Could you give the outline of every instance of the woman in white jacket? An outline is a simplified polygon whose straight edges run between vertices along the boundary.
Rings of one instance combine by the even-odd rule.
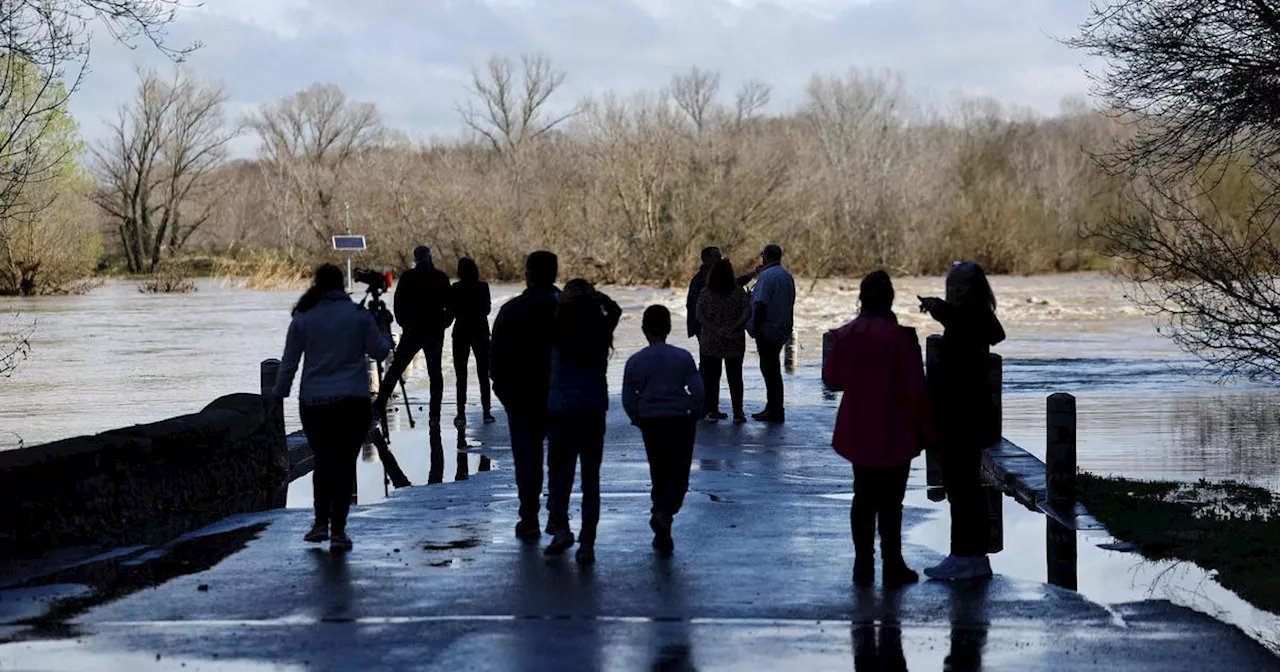
[[[298,395],[302,425],[314,456],[313,476],[315,524],[304,540],[315,543],[331,540],[332,550],[349,550],[353,545],[345,530],[358,455],[368,436],[372,421],[367,358],[385,359],[392,348],[388,325],[379,325],[374,316],[354,303],[345,291],[343,272],[335,266],[326,263],[316,270],[313,284],[295,305],[274,393],[276,403],[288,396],[301,360],[302,374]]]

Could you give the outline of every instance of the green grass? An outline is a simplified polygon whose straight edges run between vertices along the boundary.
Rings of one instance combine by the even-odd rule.
[[[1078,499],[1117,538],[1135,544],[1145,558],[1156,560],[1184,560],[1217,572],[1217,581],[1257,607],[1275,613],[1280,613],[1280,520],[1280,498],[1264,489],[1232,482],[1212,483],[1203,480],[1197,483],[1148,482],[1081,474],[1077,482]]]

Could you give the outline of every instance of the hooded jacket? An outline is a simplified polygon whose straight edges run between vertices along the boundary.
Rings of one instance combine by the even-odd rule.
[[[837,330],[823,370],[823,380],[829,389],[844,392],[838,412],[832,444],[837,453],[858,467],[900,467],[908,464],[933,440],[926,385],[918,338],[914,329],[900,326],[892,313],[882,316],[861,316]]]
[[[996,421],[996,407],[989,375],[990,348],[1005,339],[1005,333],[995,313],[984,306],[976,306],[940,301],[932,307],[931,314],[944,328],[936,366],[929,381],[929,388],[940,440],[949,447],[987,447],[999,439]]]

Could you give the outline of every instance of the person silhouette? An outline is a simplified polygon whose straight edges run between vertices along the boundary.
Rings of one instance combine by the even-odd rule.
[[[454,424],[460,428],[466,425],[465,407],[467,398],[468,362],[470,355],[474,353],[484,423],[496,422],[491,412],[491,397],[489,373],[490,336],[488,316],[491,311],[491,298],[488,284],[480,280],[478,265],[470,257],[464,257],[458,260],[457,272],[458,280],[452,285],[452,303],[454,319],[452,334],[452,350],[456,381],[457,413]]]
[[[920,308],[944,326],[937,366],[929,382],[935,425],[942,450],[943,482],[951,512],[951,553],[938,565],[924,570],[930,578],[941,580],[983,579],[993,575],[986,551],[989,537],[987,501],[981,482],[982,453],[998,439],[996,410],[988,374],[990,347],[1004,341],[1005,333],[996,314],[996,299],[983,269],[973,262],[956,262],[946,278],[946,298],[920,298]]]
[[[519,499],[519,520],[515,529],[516,536],[526,541],[537,541],[542,535],[538,520],[543,486],[544,445],[547,435],[548,396],[550,387],[551,351],[554,340],[559,291],[555,284],[558,273],[558,257],[549,251],[537,251],[527,256],[525,272],[527,288],[522,294],[503,305],[494,321],[491,346],[490,373],[494,392],[506,411]]]
[[[600,472],[609,401],[607,372],[614,332],[622,315],[622,308],[584,279],[574,279],[565,285],[556,319],[552,354],[548,403],[548,456],[551,474],[550,501],[550,523],[554,538],[544,551],[548,555],[562,555],[575,541],[568,519],[569,500],[579,460],[581,464],[582,516],[577,557],[580,564],[593,564],[596,530],[600,513]]]
[[[758,421],[780,424],[785,421],[784,387],[781,364],[782,352],[792,333],[796,292],[792,274],[782,264],[783,249],[779,246],[772,244],[765,247],[761,255],[762,263],[752,293],[753,312],[747,327],[749,333],[756,341],[760,362],[760,370],[765,382],[767,393],[767,403],[764,410],[751,416]]]

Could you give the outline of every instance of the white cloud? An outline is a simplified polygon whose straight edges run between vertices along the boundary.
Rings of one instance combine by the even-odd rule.
[[[773,84],[779,107],[798,101],[811,74],[842,71],[851,67],[888,68],[902,72],[910,89],[926,97],[944,98],[957,90],[991,95],[1009,103],[1053,113],[1063,97],[1087,91],[1077,64],[1083,59],[1051,39],[1070,33],[1085,16],[1087,5],[1055,0],[415,0],[206,0],[203,6],[183,13],[170,32],[176,42],[199,40],[206,45],[187,62],[196,72],[225,81],[237,106],[249,106],[284,96],[317,81],[338,83],[355,98],[377,102],[388,122],[418,134],[450,134],[460,130],[455,104],[463,97],[470,67],[496,52],[543,51],[568,73],[562,104],[593,92],[662,86],[675,74],[695,65],[720,71],[727,88],[754,76]],[[102,122],[134,90],[133,64],[165,65],[163,57],[143,46],[133,52],[97,39],[93,71],[72,105],[89,138],[102,134]],[[252,151],[252,143],[240,143],[239,150]]]

